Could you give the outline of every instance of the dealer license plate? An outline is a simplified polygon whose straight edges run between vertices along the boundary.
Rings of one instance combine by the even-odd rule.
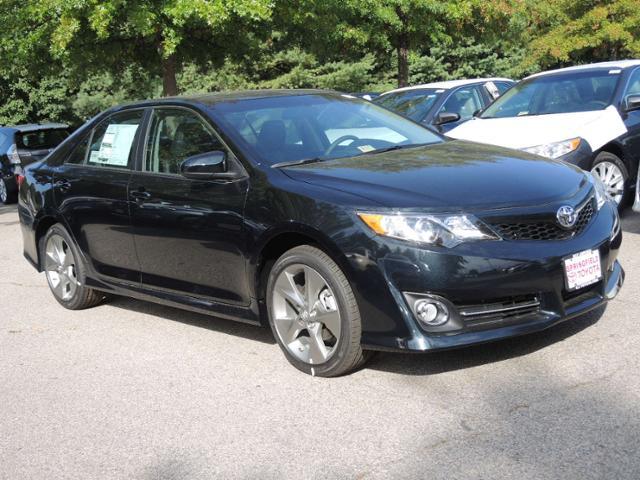
[[[567,290],[574,291],[588,286],[598,282],[602,277],[602,271],[599,250],[588,250],[577,253],[563,261],[564,267]]]

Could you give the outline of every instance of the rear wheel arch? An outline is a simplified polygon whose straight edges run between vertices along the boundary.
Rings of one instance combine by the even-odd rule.
[[[55,224],[60,223],[59,220],[52,216],[45,216],[40,219],[37,224],[35,231],[35,241],[37,250],[38,260],[38,270],[43,271],[44,267],[42,263],[41,254],[41,243],[45,236],[48,230]]]

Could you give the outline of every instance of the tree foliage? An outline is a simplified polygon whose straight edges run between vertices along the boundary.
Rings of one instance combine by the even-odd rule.
[[[518,78],[544,68],[640,55],[640,9],[636,0],[398,0],[0,0],[0,124],[47,120],[80,123],[106,107],[131,100],[174,94],[250,88],[330,88],[346,91],[383,90],[410,83],[492,75]]]

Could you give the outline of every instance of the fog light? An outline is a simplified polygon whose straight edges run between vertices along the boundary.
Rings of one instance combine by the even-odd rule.
[[[414,309],[419,321],[430,326],[437,326],[442,325],[449,320],[449,311],[445,304],[435,299],[420,299],[415,302]]]

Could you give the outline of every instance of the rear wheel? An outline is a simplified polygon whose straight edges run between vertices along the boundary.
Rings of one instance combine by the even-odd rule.
[[[76,248],[70,236],[62,225],[56,224],[48,230],[41,243],[41,259],[49,286],[56,300],[67,309],[78,310],[97,305],[104,297],[101,293],[83,285],[84,273],[84,266]]]
[[[288,251],[277,260],[270,273],[267,288],[267,301],[270,326],[279,345],[290,363],[303,372],[317,376],[332,377],[348,373],[364,363],[365,358],[360,344],[361,330],[360,314],[353,292],[345,275],[333,260],[320,249],[310,246],[299,246]]]
[[[629,177],[628,171],[623,161],[617,156],[608,152],[601,152],[595,159],[592,167],[591,172],[601,180],[605,186],[608,194],[618,206],[619,209],[623,207],[628,197],[628,192],[627,188]]]

